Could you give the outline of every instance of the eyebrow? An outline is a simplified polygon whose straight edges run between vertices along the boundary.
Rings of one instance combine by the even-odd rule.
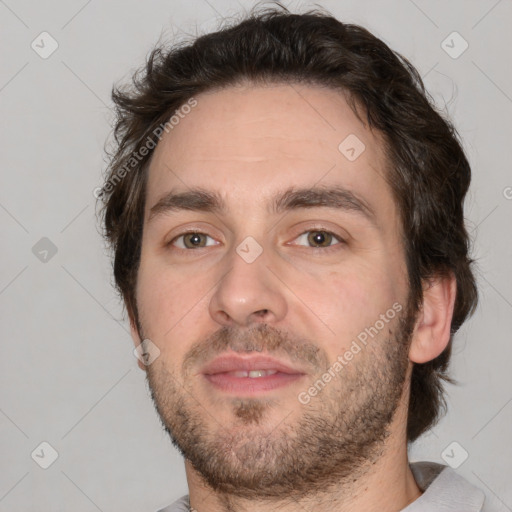
[[[273,214],[278,214],[295,210],[319,207],[341,210],[358,214],[377,227],[376,216],[375,212],[367,202],[352,191],[339,185],[323,185],[310,188],[299,188],[291,187],[282,192],[279,192],[272,197],[268,205],[268,211]],[[184,211],[182,210],[207,212],[221,215],[225,215],[228,210],[226,203],[218,192],[198,187],[182,192],[170,192],[161,198],[150,210],[148,222],[156,217],[174,212]]]

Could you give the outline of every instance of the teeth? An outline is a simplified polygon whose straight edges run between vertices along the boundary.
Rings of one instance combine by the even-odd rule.
[[[252,370],[254,371],[250,371],[248,375],[250,379],[251,378],[256,378],[274,374],[277,373],[275,370]]]
[[[252,378],[257,378],[275,374],[277,373],[277,370],[253,370],[251,371],[238,371],[226,372],[230,375],[235,376],[233,377]]]

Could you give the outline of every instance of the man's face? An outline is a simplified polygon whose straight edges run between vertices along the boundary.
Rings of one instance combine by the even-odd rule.
[[[339,92],[312,86],[274,85],[270,87],[235,87],[196,96],[197,105],[157,144],[149,169],[142,249],[136,294],[142,338],[147,338],[159,348],[161,354],[146,370],[154,402],[166,429],[193,467],[215,488],[245,496],[277,496],[301,486],[308,488],[315,482],[329,483],[351,474],[378,455],[401,394],[408,364],[407,349],[412,322],[406,322],[408,284],[397,210],[385,177],[382,140],[362,125]],[[172,207],[168,194],[190,193],[199,188],[222,199],[224,210],[210,211],[189,198],[187,208]],[[310,192],[344,190],[354,195],[328,196],[322,206]],[[291,197],[291,193],[300,189],[310,193]]]

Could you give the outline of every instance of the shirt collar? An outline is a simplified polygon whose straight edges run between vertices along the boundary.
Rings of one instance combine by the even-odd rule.
[[[419,498],[402,510],[402,512],[429,512],[433,510],[445,512],[481,512],[485,497],[483,491],[473,485],[467,480],[458,474],[450,467],[432,462],[416,462],[409,465],[418,486],[424,492]]]

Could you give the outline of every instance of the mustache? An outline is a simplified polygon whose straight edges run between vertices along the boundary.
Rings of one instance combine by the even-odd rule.
[[[182,364],[182,370],[185,375],[194,369],[200,367],[219,355],[230,350],[240,353],[263,352],[276,356],[281,355],[286,355],[290,361],[304,363],[311,366],[316,372],[329,366],[326,353],[313,342],[305,338],[292,337],[287,333],[266,324],[259,324],[248,329],[242,329],[224,326],[205,339],[194,344],[186,354]]]

